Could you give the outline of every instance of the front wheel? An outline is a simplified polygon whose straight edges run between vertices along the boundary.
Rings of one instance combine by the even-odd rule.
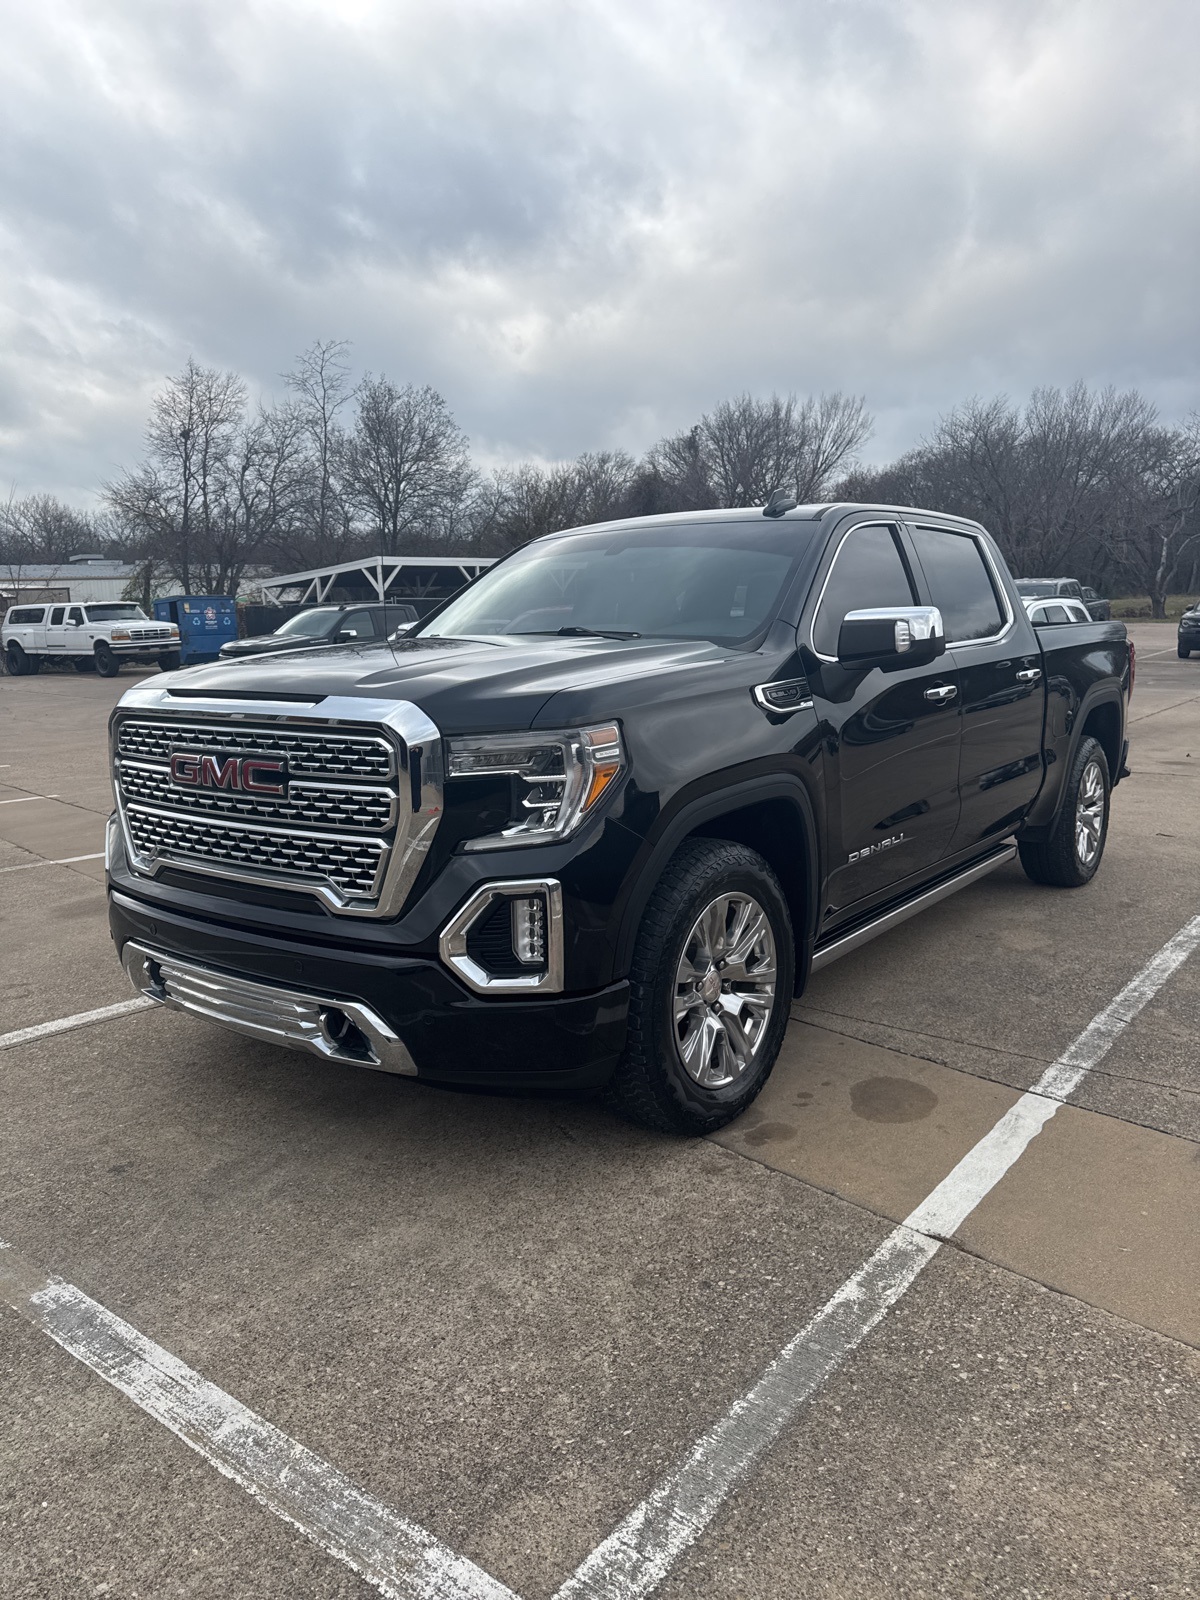
[[[19,643],[12,641],[7,645],[5,653],[5,663],[7,672],[13,676],[20,676],[27,675],[33,670],[33,664]]]
[[[1182,659],[1189,659],[1191,652],[1191,648],[1180,642],[1177,647],[1178,657]]]
[[[120,671],[120,661],[106,643],[100,642],[95,646],[95,662],[96,668],[100,675],[107,678],[115,677]]]
[[[611,1104],[630,1119],[659,1131],[698,1135],[720,1128],[744,1111],[764,1086],[779,1053],[789,1015],[795,972],[794,938],[787,904],[775,874],[761,856],[743,845],[721,840],[687,840],[669,863],[646,908],[638,934],[631,971],[629,1029],[625,1052],[606,1093]]]
[[[1044,842],[1019,842],[1020,860],[1027,875],[1033,882],[1062,887],[1080,887],[1090,882],[1098,869],[1106,843],[1111,785],[1107,762],[1101,745],[1090,736],[1082,739],[1070,771],[1059,815],[1048,838]]]

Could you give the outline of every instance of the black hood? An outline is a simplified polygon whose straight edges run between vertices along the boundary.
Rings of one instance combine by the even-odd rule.
[[[526,635],[485,640],[424,638],[335,646],[225,661],[172,674],[168,692],[182,700],[212,694],[259,699],[311,697],[319,715],[319,700],[328,695],[415,702],[446,733],[516,730],[618,715],[626,703],[638,703],[664,675],[684,674],[703,663],[711,664],[738,654],[705,641],[621,641],[586,638],[535,637]]]

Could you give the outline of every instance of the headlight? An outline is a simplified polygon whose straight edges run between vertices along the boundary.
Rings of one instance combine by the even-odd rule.
[[[111,641],[116,642],[129,642],[131,638],[130,630],[126,629],[113,629],[110,634]]]
[[[168,632],[169,636],[177,639],[181,635],[177,625],[171,624],[169,627]]]
[[[510,778],[512,790],[509,823],[499,831],[464,841],[464,848],[474,850],[558,841],[569,836],[596,807],[624,770],[625,761],[620,729],[614,722],[594,727],[553,733],[503,734],[451,739],[447,746],[447,778]]]

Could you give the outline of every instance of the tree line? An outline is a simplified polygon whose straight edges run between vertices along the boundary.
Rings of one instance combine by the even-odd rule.
[[[371,554],[501,554],[546,532],[616,517],[760,504],[778,487],[807,502],[833,498],[913,505],[978,518],[994,533],[1018,575],[1076,575],[1109,591],[1147,593],[1158,616],[1171,589],[1200,586],[1200,417],[1170,428],[1136,391],[1040,388],[1024,406],[1005,399],[967,401],[943,417],[930,436],[889,466],[866,468],[857,463],[874,425],[862,398],[837,393],[805,398],[743,394],[718,404],[688,429],[659,441],[639,459],[623,451],[596,451],[551,467],[529,463],[482,473],[473,466],[466,437],[436,390],[369,374],[354,384],[345,343],[315,343],[285,377],[285,396],[278,403],[253,405],[239,376],[190,362],[155,395],[141,461],[102,487],[100,511],[79,512],[44,494],[12,499],[0,512],[0,570],[36,560],[59,562],[92,550],[138,563],[192,593],[234,593],[248,569],[297,570]]]

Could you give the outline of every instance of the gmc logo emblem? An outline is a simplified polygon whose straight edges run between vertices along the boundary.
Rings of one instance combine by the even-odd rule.
[[[288,773],[286,759],[205,753],[188,751],[174,751],[170,759],[170,777],[172,782],[185,787],[228,790],[266,797],[283,797],[287,794]]]

